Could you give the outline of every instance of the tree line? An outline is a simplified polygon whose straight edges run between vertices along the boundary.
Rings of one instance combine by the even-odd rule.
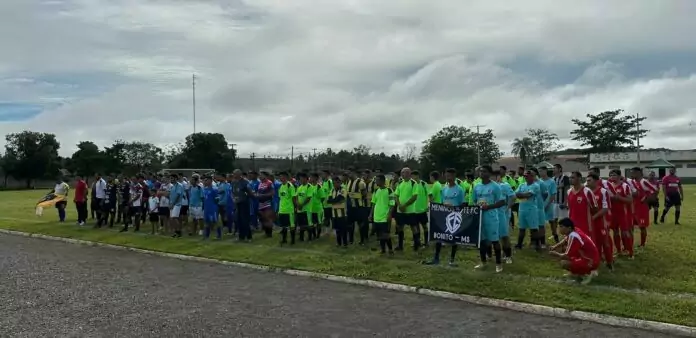
[[[493,164],[503,155],[492,130],[488,129],[479,133],[465,126],[447,126],[422,142],[420,152],[416,144],[406,143],[401,153],[373,152],[367,145],[360,145],[352,149],[325,149],[309,156],[299,155],[293,158],[275,159],[272,164],[267,160],[248,160],[238,158],[236,151],[221,133],[197,133],[189,135],[180,143],[165,149],[151,143],[138,141],[116,140],[112,145],[101,148],[87,139],[77,144],[77,150],[69,157],[59,157],[60,144],[54,134],[37,132],[27,130],[6,135],[5,151],[0,158],[0,167],[4,174],[5,186],[9,177],[25,181],[28,188],[33,180],[56,178],[68,172],[75,175],[90,176],[96,173],[121,173],[129,175],[144,171],[156,172],[162,169],[189,168],[211,169],[225,173],[237,168],[248,170],[269,167],[274,170],[304,171],[308,170],[358,168],[379,168],[385,171],[393,171],[407,166],[427,172],[451,167],[460,170],[473,169],[478,163]],[[573,119],[574,128],[569,137],[583,146],[579,151],[588,155],[593,152],[609,152],[634,150],[637,139],[646,135],[647,131],[638,127],[645,118],[625,114],[621,109],[587,115],[585,120]],[[562,148],[558,135],[544,128],[526,130],[526,136],[514,139],[511,145],[513,154],[524,163],[531,164],[547,160]]]

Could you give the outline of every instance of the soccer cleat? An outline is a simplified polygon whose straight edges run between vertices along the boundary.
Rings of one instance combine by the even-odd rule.
[[[496,273],[499,273],[503,271],[503,266],[501,265],[496,265],[496,270],[495,268]]]
[[[485,268],[487,263],[483,262],[479,264],[474,267],[474,269],[480,270]]]
[[[591,272],[589,276],[595,277],[598,276],[598,270],[595,270],[591,271]]]
[[[457,267],[457,265],[453,260],[449,260],[448,265],[451,267]]]
[[[439,265],[439,260],[438,260],[432,259],[434,260],[424,262],[425,265]]]
[[[504,260],[505,264],[512,264],[513,260],[512,262],[512,257],[505,257]]]

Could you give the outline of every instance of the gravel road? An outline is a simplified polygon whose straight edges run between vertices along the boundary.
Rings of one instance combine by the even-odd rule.
[[[0,235],[1,278],[0,291],[0,337],[312,337],[609,337],[658,338],[669,336],[639,331],[531,315],[428,297],[231,267],[183,261],[128,252],[5,235]]]

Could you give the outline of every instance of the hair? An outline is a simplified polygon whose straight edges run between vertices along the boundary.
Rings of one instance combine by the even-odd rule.
[[[622,171],[618,169],[614,169],[610,171],[610,175],[613,174],[617,175],[618,176],[622,176],[621,172]]]
[[[430,177],[434,178],[435,180],[439,179],[440,175],[440,173],[436,171],[432,171],[430,174]]]
[[[574,230],[575,226],[573,222],[570,218],[564,218],[559,221],[559,225],[563,227],[567,227]]]
[[[369,169],[366,169],[362,171],[364,172],[362,173],[366,174],[370,174],[373,172]]]
[[[587,177],[591,178],[598,181],[600,176],[595,173],[592,172],[588,174]]]
[[[484,165],[478,168],[480,169],[478,170],[483,169],[490,173],[493,173],[493,170],[491,166],[487,165]]]
[[[317,179],[319,178],[319,174],[317,173],[312,173],[309,175],[313,178]]]
[[[454,175],[458,174],[457,173],[456,169],[452,168],[448,168],[444,171],[447,173]]]
[[[288,176],[288,172],[284,171],[281,172],[277,175],[282,176]]]
[[[635,167],[631,168],[631,171],[640,172],[644,171],[641,169],[643,168],[638,167]]]
[[[554,167],[562,171],[563,170],[563,166],[560,164],[554,164]]]
[[[382,169],[380,168],[375,168],[374,171],[376,173],[382,173]]]
[[[139,174],[135,177],[139,179],[143,179],[146,177],[142,174]]]
[[[596,166],[592,167],[588,170],[596,172],[600,172],[600,169]]]
[[[420,176],[420,172],[418,170],[414,170],[410,173],[415,176]]]
[[[177,174],[173,173],[170,175],[170,178],[173,178],[178,179],[179,176]]]
[[[539,174],[539,170],[536,168],[533,167],[528,170],[534,173],[534,174],[538,176]]]
[[[520,166],[519,165],[518,170],[525,170],[525,167],[524,166]]]
[[[578,171],[573,171],[571,174],[571,176],[580,177],[582,177],[582,173]]]
[[[498,167],[501,168],[499,169],[506,171],[507,171],[507,167],[503,165],[502,165]]]
[[[394,174],[396,176],[400,176],[401,174],[401,172],[399,171],[394,171],[393,175]]]
[[[378,174],[374,177],[378,180],[385,181],[386,179],[385,175],[381,174]]]
[[[303,178],[308,178],[308,177],[307,173],[301,172],[299,172],[296,176],[298,179]]]
[[[473,181],[474,177],[474,174],[470,173],[465,173],[465,177],[468,179],[472,179]]]
[[[253,175],[258,175],[258,172],[254,171],[249,171],[248,174]]]
[[[260,171],[260,175],[261,174],[265,176],[269,176],[270,175],[268,171]]]

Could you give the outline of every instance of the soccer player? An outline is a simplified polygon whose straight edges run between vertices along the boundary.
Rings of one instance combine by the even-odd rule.
[[[372,194],[371,201],[372,209],[368,219],[373,222],[378,234],[381,252],[381,254],[386,254],[388,248],[390,256],[394,254],[393,245],[390,234],[391,215],[392,215],[391,209],[395,206],[392,189],[386,187],[385,184],[386,179],[384,175],[380,174],[375,177],[375,182],[378,188]]]
[[[354,231],[357,224],[359,232],[360,240],[359,244],[365,246],[369,232],[367,217],[369,216],[365,207],[365,197],[367,194],[367,189],[366,184],[362,178],[358,177],[357,173],[355,169],[349,169],[349,179],[346,186],[349,199],[348,202],[348,234],[350,243],[354,244]]]
[[[310,223],[308,233],[309,240],[319,239],[319,234],[318,229],[321,227],[320,222],[320,217],[323,210],[323,200],[326,198],[321,187],[318,182],[320,176],[316,173],[311,173],[309,176],[309,181],[310,187],[313,191],[312,194],[312,198],[310,204]]]
[[[445,176],[446,182],[441,191],[441,195],[442,203],[447,206],[461,206],[465,204],[465,194],[460,184],[457,184],[456,169],[450,168],[445,170]],[[435,247],[435,257],[430,261],[424,263],[428,265],[438,265],[440,260],[440,255],[443,244],[441,241],[437,241]],[[449,263],[450,266],[455,266],[455,258],[457,250],[457,245],[453,244],[451,247],[451,253]]]
[[[609,215],[610,205],[610,199],[608,191],[601,186],[601,181],[598,175],[594,173],[590,173],[587,177],[586,181],[588,189],[592,190],[596,202],[596,206],[592,211],[592,235],[595,243],[601,255],[603,253],[605,262],[609,270],[613,272],[613,252],[612,243],[608,236],[608,230],[607,219]]]
[[[649,183],[655,187],[657,191],[654,196],[657,198],[652,198],[647,201],[648,206],[652,211],[653,219],[653,223],[658,225],[659,206],[660,208],[659,197],[660,193],[663,189],[662,188],[661,180],[657,177],[654,171],[650,171],[647,179]]]
[[[295,244],[295,236],[296,232],[295,223],[295,213],[297,202],[296,188],[288,179],[288,173],[282,171],[279,175],[281,184],[278,189],[279,202],[278,203],[278,224],[281,228],[281,245],[287,244],[287,238],[288,230],[290,230],[291,238],[291,245]]]
[[[104,198],[102,199],[101,212],[97,214],[100,218],[94,228],[98,228],[108,223],[109,227],[112,228],[116,217],[116,213],[117,203],[119,193],[117,184],[115,183],[113,178],[109,177],[106,181],[107,183],[104,190]]]
[[[222,226],[218,221],[219,209],[218,211],[219,204],[218,202],[220,190],[213,186],[212,181],[212,177],[209,176],[204,178],[203,205],[204,221],[205,225],[204,234],[204,239],[209,239],[213,228],[215,228],[217,240],[222,239]]]
[[[662,184],[664,188],[664,208],[660,220],[661,224],[665,222],[665,218],[672,206],[675,208],[675,225],[679,225],[680,211],[684,195],[682,185],[680,180],[676,173],[676,168],[669,168],[669,175],[662,178]]]
[[[497,209],[499,213],[499,234],[502,244],[502,248],[504,256],[503,261],[508,264],[512,264],[512,253],[511,242],[509,236],[509,231],[510,227],[509,222],[511,215],[511,208],[515,200],[515,194],[511,186],[504,179],[506,173],[504,167],[501,167],[499,171],[496,174],[497,181],[501,189],[501,193],[506,201],[505,205],[502,207]]]
[[[194,234],[198,233],[203,230],[203,225],[199,223],[203,222],[203,207],[204,189],[203,185],[200,181],[200,176],[197,174],[192,175],[191,184],[189,188],[189,212],[192,218],[192,224],[189,233]]]
[[[152,235],[156,234],[159,221],[158,212],[159,203],[159,199],[156,194],[156,190],[154,188],[150,190],[150,196],[147,203],[149,214],[149,219],[151,226],[151,233]]]
[[[481,263],[474,268],[481,269],[485,267],[487,262],[487,255],[488,247],[492,245],[494,250],[496,268],[496,272],[500,272],[503,270],[501,256],[501,251],[499,229],[499,209],[506,205],[506,199],[502,194],[500,187],[497,183],[491,180],[491,176],[493,171],[490,166],[484,165],[479,170],[481,177],[481,182],[475,185],[472,194],[472,200],[482,209],[481,218],[481,236],[480,255]]]
[[[296,224],[300,231],[299,234],[299,241],[304,243],[304,235],[310,225],[311,213],[311,201],[314,196],[314,188],[309,183],[307,173],[302,172],[297,175],[299,179],[300,183],[296,191],[297,200],[296,217]],[[312,240],[310,236],[308,240]]]
[[[431,186],[429,192],[430,202],[437,203],[442,203],[442,198],[441,193],[443,186],[440,181],[440,173],[436,171],[430,172],[430,180]]]
[[[403,251],[404,235],[404,228],[410,225],[413,235],[413,250],[418,251],[420,244],[420,231],[415,214],[415,203],[418,197],[416,182],[411,177],[411,172],[410,168],[403,168],[401,172],[401,181],[397,186],[394,192],[395,198],[396,217],[398,242],[396,251]]]
[[[568,191],[568,195],[567,199],[568,203],[569,218],[573,223],[575,228],[582,230],[583,233],[592,234],[591,209],[596,208],[596,201],[591,190],[584,185],[582,181],[582,173],[575,171],[570,176],[571,187]]]
[[[272,238],[273,226],[275,219],[275,212],[272,205],[272,200],[276,194],[274,190],[274,182],[271,180],[268,172],[262,171],[260,174],[260,179],[257,191],[257,196],[259,215],[263,229],[267,238]]]
[[[368,169],[363,171],[362,178],[366,185],[365,198],[363,204],[365,209],[364,213],[369,216],[372,211],[372,195],[377,189],[376,178],[372,175],[372,171]],[[374,223],[371,228],[369,226],[371,222],[368,219],[368,226],[369,236],[377,234],[375,226],[374,227]]]
[[[178,174],[171,174],[171,182],[172,186],[168,193],[170,204],[170,216],[169,220],[171,227],[174,231],[172,238],[178,238],[182,236],[181,224],[179,220],[180,216],[182,203],[184,192],[183,185],[179,181]]]
[[[259,226],[259,202],[257,198],[251,197],[249,201],[250,205],[250,228],[258,230]],[[251,191],[255,194],[258,192],[260,181],[258,178],[258,173],[255,171],[250,171],[248,174],[248,180]]]
[[[545,191],[546,195],[543,201],[544,219],[544,226],[547,222],[551,225],[553,225],[555,221],[556,197],[557,188],[555,180],[551,178],[549,174],[550,168],[543,167],[539,168],[541,188]],[[545,227],[540,226],[539,230],[542,249],[545,249],[546,241],[546,234]]]
[[[614,245],[618,254],[622,252],[621,248],[622,242],[624,250],[628,252],[629,259],[633,259],[634,252],[633,247],[633,238],[631,229],[633,225],[632,218],[633,211],[632,203],[633,201],[631,189],[628,184],[623,181],[620,170],[611,170],[609,178],[609,188],[611,191],[611,206],[610,227],[613,233]]]
[[[561,258],[561,267],[569,272],[571,276],[576,278],[584,284],[587,284],[591,281],[593,273],[599,267],[600,259],[599,251],[590,237],[583,231],[575,227],[571,219],[566,218],[559,220],[560,230],[561,234],[565,236],[563,240],[555,245],[550,250],[550,254]],[[564,247],[565,251],[561,252]]]
[[[417,184],[416,190],[418,196],[415,203],[415,221],[419,224],[416,224],[420,226],[420,230],[423,235],[423,239],[422,243],[423,247],[428,245],[428,218],[429,204],[428,189],[426,181],[421,180],[419,171],[415,170],[412,173],[412,178]]]
[[[329,230],[331,226],[332,214],[332,205],[328,201],[328,197],[334,189],[333,182],[330,172],[327,170],[322,170],[322,185],[323,195],[326,197],[323,202],[324,214],[323,212],[324,217],[322,221],[326,231],[325,230],[326,234],[330,234]]]
[[[658,191],[657,188],[644,178],[642,169],[639,167],[635,167],[631,169],[631,173],[633,180],[631,181],[635,190],[633,194],[633,200],[635,224],[639,227],[641,239],[640,242],[639,249],[644,249],[647,241],[647,230],[650,225],[650,219],[648,203],[655,200]]]
[[[333,189],[328,193],[327,202],[331,207],[331,211],[332,223],[336,233],[337,247],[341,247],[346,248],[348,245],[348,229],[347,206],[347,194],[345,190],[342,186],[340,177],[336,176],[333,179],[332,185]]]
[[[526,235],[526,229],[530,230],[531,243],[535,246],[536,250],[540,251],[540,242],[538,238],[539,216],[538,204],[536,199],[541,193],[539,185],[535,183],[536,177],[535,173],[530,170],[524,171],[525,182],[519,185],[516,191],[516,196],[519,200],[518,215],[518,223],[519,229],[518,240],[516,248],[521,249]]]
[[[567,194],[570,187],[570,181],[569,177],[563,174],[563,167],[559,164],[554,164],[554,179],[557,189],[555,193],[555,204],[554,219],[550,222],[553,239],[555,243],[559,243],[559,237],[557,231],[557,224],[559,219],[568,218],[568,211]]]

